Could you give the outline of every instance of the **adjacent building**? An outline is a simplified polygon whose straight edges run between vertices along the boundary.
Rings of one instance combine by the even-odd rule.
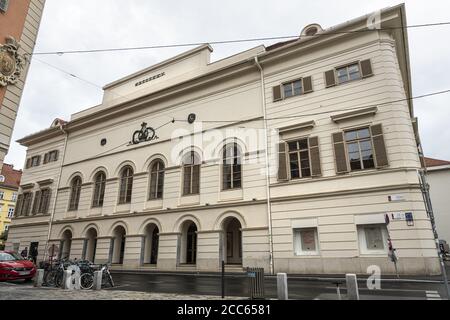
[[[430,197],[432,201],[433,211],[435,217],[438,234],[440,240],[444,240],[448,243],[450,243],[450,200],[448,195],[448,191],[450,186],[450,161],[448,161],[430,158],[425,158],[425,162],[427,170],[427,181],[430,187]]]
[[[73,114],[68,122],[57,119],[48,128],[19,140],[28,149],[17,208],[7,243],[9,248],[39,247],[39,259],[48,259],[50,245],[57,245],[53,256],[89,259],[98,262],[112,262],[113,268],[133,270],[218,271],[223,260],[231,270],[241,270],[245,266],[264,267],[268,272],[309,273],[366,273],[369,266],[378,265],[384,273],[395,273],[395,267],[388,257],[388,238],[398,252],[398,269],[401,274],[438,274],[440,270],[430,222],[425,211],[417,173],[420,168],[417,125],[413,110],[405,8],[400,4],[325,30],[318,23],[305,26],[298,39],[267,46],[259,46],[215,62],[210,62],[211,46],[203,45],[105,86],[102,104]]]
[[[0,0],[0,168],[1,170],[4,158],[8,151],[16,117],[32,53],[34,49],[36,39],[45,2],[45,0],[22,0],[18,1],[4,0]]]
[[[22,172],[21,170],[14,170],[13,166],[5,163],[0,171],[0,249],[5,246],[5,238],[7,238],[8,230],[11,223],[11,219],[14,217],[15,209]]]

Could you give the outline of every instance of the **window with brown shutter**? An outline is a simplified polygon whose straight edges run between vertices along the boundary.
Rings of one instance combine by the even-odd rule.
[[[360,62],[361,68],[362,77],[365,78],[373,75],[372,67],[370,59],[367,59]]]
[[[303,81],[303,89],[305,94],[313,91],[312,82],[312,78],[313,77],[309,76],[302,79]]]
[[[277,85],[279,86],[274,86],[273,89],[273,102],[278,101],[282,99],[281,90],[281,86]]]
[[[32,214],[35,215],[39,212],[39,208],[41,199],[41,191],[36,191],[35,193],[33,206],[32,209]]]
[[[333,70],[325,71],[325,78],[326,88],[331,87],[336,85],[335,72],[334,68]]]
[[[347,163],[346,152],[345,148],[343,132],[337,132],[332,135],[334,150],[335,161],[336,167],[336,172],[339,173],[345,173],[349,171]]]
[[[278,144],[278,180],[281,181],[287,181],[288,179],[287,173],[286,154],[286,146],[285,142],[282,142]]]
[[[28,158],[26,161],[26,166],[25,166],[27,169],[31,167],[31,158]]]
[[[22,215],[23,199],[23,194],[19,194],[17,200],[15,214],[16,217],[18,217]]]
[[[45,153],[44,158],[43,164],[44,164],[48,163],[49,155],[49,153]]]
[[[41,191],[41,197],[39,206],[38,213],[43,214],[47,214],[48,212],[51,194],[51,189],[47,188],[42,190]]]
[[[310,137],[308,142],[309,144],[310,159],[311,167],[311,175],[314,176],[320,176],[321,174],[320,153],[319,146],[318,137]]]
[[[373,147],[374,148],[375,158],[376,167],[378,168],[388,166],[388,162],[386,148],[384,140],[382,126],[381,124],[377,124],[370,127],[371,131]]]
[[[361,128],[345,131],[344,135],[350,169],[352,171],[371,169],[375,167],[374,158],[374,154],[372,146],[371,135],[368,127]]]

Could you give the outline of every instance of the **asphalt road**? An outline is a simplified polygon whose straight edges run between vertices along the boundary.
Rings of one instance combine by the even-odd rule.
[[[147,274],[119,273],[112,273],[116,286],[106,290],[125,290],[162,293],[195,294],[221,296],[221,279],[220,274],[214,275],[174,274],[159,274],[155,273]],[[400,282],[382,281],[380,290],[368,290],[365,280],[358,282],[361,299],[429,299],[446,298],[445,288],[443,284],[430,282]],[[307,280],[290,276],[288,279],[289,299],[337,299],[336,286],[331,280]],[[244,275],[228,275],[225,279],[225,296],[248,297],[248,279]],[[277,298],[276,283],[276,277],[265,277],[265,298]],[[340,286],[342,295],[346,295],[345,283]]]

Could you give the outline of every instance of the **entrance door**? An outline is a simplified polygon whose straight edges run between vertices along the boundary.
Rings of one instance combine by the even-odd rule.
[[[189,228],[187,234],[187,246],[186,263],[189,264],[195,264],[196,262],[196,251],[197,243],[196,245],[197,240],[197,236],[196,231],[197,231],[196,227],[193,223]]]
[[[28,255],[32,257],[35,255],[37,258],[38,252],[38,250],[39,242],[31,242],[30,245],[30,249]]]
[[[151,251],[150,264],[157,264],[158,247],[159,243],[159,237],[158,235],[159,231],[157,227],[155,227],[152,234]]]
[[[125,237],[123,236],[121,240],[121,241],[120,253],[119,264],[123,264],[124,259],[125,243]]]

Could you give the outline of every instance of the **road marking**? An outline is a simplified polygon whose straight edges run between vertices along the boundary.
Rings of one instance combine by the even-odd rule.
[[[426,296],[427,300],[442,300],[442,299],[439,293],[437,292],[439,291],[426,291]]]

